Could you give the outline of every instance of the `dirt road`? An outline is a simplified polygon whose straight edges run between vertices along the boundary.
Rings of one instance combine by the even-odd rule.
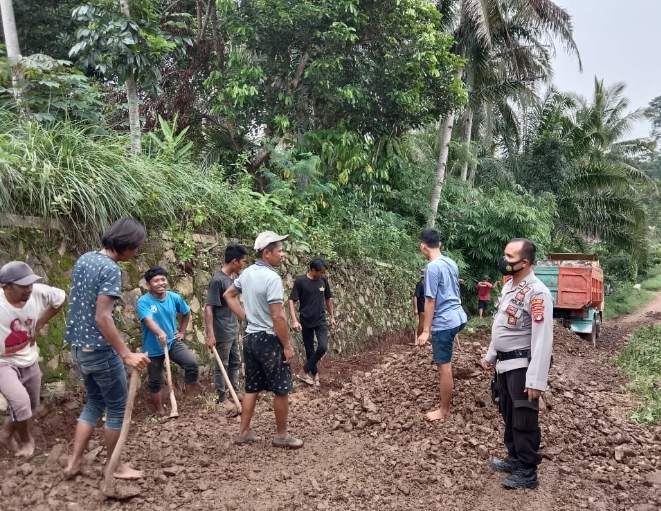
[[[658,319],[645,314],[661,310],[661,294],[657,303],[633,321],[629,318],[604,325],[602,342],[595,350],[573,334],[556,328],[555,362],[550,379],[551,390],[544,396],[548,407],[541,416],[544,460],[540,470],[541,487],[537,490],[508,491],[500,487],[501,476],[490,471],[486,464],[489,457],[503,455],[501,421],[488,395],[489,378],[476,364],[488,345],[489,333],[484,330],[460,337],[455,366],[455,394],[452,420],[441,425],[424,422],[423,415],[437,403],[437,378],[428,350],[409,346],[412,335],[387,338],[373,351],[351,359],[325,363],[323,377],[332,390],[319,392],[299,389],[292,395],[291,430],[307,441],[302,451],[282,452],[269,446],[274,425],[268,398],[259,403],[254,425],[263,442],[240,448],[230,442],[237,429],[237,419],[229,419],[207,400],[183,405],[179,420],[154,423],[138,413],[126,450],[132,463],[146,471],[140,496],[124,503],[102,501],[98,491],[105,454],[97,442],[89,454],[84,473],[73,481],[62,481],[60,475],[70,444],[77,407],[62,401],[37,422],[43,450],[51,454],[20,465],[4,455],[0,463],[2,510],[181,510],[393,510],[418,509],[471,510],[527,509],[537,511],[578,509],[651,511],[661,508],[661,427],[645,428],[624,418],[633,403],[620,391],[626,380],[616,369],[604,364],[624,343],[639,322]],[[60,438],[54,448],[46,439]]]

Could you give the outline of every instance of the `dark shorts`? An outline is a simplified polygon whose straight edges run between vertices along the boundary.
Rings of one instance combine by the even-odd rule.
[[[453,345],[456,335],[464,328],[465,323],[457,327],[450,330],[432,331],[431,340],[433,355],[433,360],[435,364],[443,364],[450,363],[452,359]]]
[[[490,304],[490,300],[478,300],[478,309],[487,310]]]
[[[270,391],[277,395],[286,395],[292,390],[292,381],[290,365],[284,363],[285,359],[283,347],[278,338],[265,332],[246,334],[243,340],[243,349],[245,365],[245,393],[257,393],[263,391]]]

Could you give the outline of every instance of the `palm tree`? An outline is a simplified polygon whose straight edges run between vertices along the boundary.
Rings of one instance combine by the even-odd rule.
[[[482,83],[483,77],[478,78],[478,72],[484,70],[491,57],[501,61],[508,74],[524,79],[530,79],[532,70],[548,69],[547,62],[539,63],[534,56],[548,56],[548,51],[543,44],[552,45],[552,36],[559,37],[569,51],[579,55],[573,37],[571,19],[568,12],[549,0],[458,0],[446,11],[446,17],[452,23],[455,40],[455,53],[468,60],[465,70],[457,73],[457,79],[467,78],[468,94],[477,83]],[[441,143],[427,224],[434,225],[446,172],[450,143],[457,111],[451,111],[439,126],[439,131]],[[465,132],[470,140],[474,111],[469,102]],[[512,32],[511,27],[518,27],[518,31]]]
[[[629,111],[629,103],[624,94],[625,85],[620,82],[606,87],[603,82],[595,79],[593,96],[590,100],[571,94],[563,94],[551,88],[536,106],[530,109],[522,122],[526,129],[519,144],[511,136],[502,149],[508,154],[509,174],[513,182],[535,193],[551,192],[555,195],[558,208],[555,230],[557,234],[574,245],[581,245],[587,237],[596,236],[618,247],[640,255],[644,233],[645,209],[634,185],[648,179],[637,163],[639,157],[649,154],[651,143],[644,139],[629,140],[625,138],[637,121],[643,119],[646,113],[644,109]]]

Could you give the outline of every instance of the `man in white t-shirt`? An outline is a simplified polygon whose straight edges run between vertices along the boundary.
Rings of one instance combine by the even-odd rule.
[[[11,450],[13,442],[12,437],[16,432],[21,445],[15,456],[32,457],[36,444],[30,432],[30,419],[40,401],[41,372],[38,364],[39,352],[36,342],[37,335],[47,322],[61,310],[66,300],[66,295],[63,290],[38,283],[42,278],[34,274],[31,268],[24,262],[14,261],[0,267],[0,283],[3,287],[0,291],[0,392],[8,403],[11,414],[11,419],[0,433],[0,441]]]

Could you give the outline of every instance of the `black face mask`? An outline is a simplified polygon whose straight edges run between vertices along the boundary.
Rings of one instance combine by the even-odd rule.
[[[511,262],[507,261],[504,256],[500,258],[498,265],[499,270],[504,276],[513,275],[517,273],[523,269],[523,267],[517,270],[514,269],[514,266],[522,262],[525,259],[520,259],[519,261]]]

